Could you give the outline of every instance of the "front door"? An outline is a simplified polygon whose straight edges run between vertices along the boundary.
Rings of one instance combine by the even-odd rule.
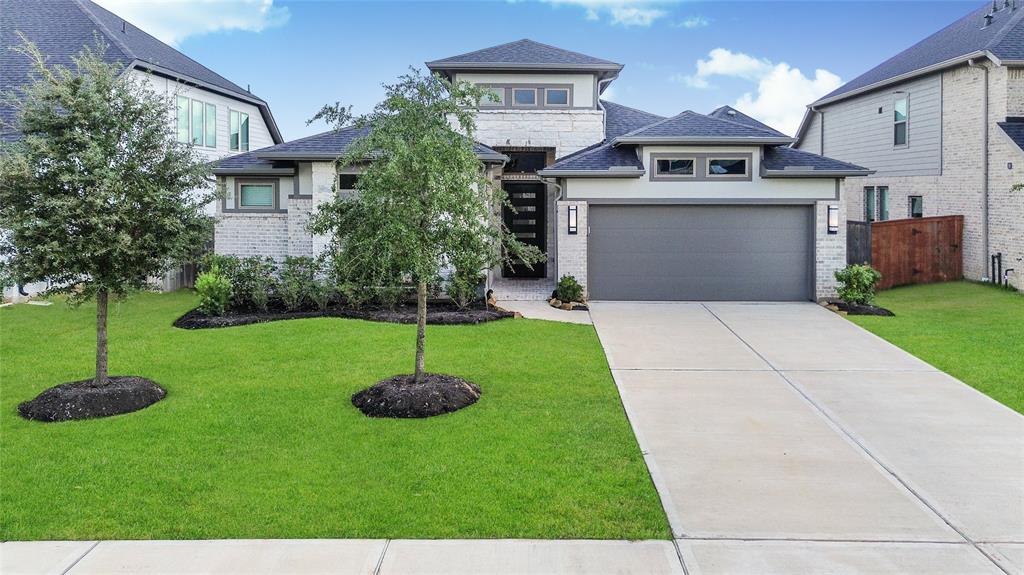
[[[512,207],[505,206],[503,210],[504,224],[521,243],[538,247],[541,251],[546,253],[546,185],[538,182],[503,182],[503,188],[507,194]],[[532,269],[521,263],[514,262],[503,267],[503,278],[542,278],[546,276],[546,267],[544,263],[533,264]]]

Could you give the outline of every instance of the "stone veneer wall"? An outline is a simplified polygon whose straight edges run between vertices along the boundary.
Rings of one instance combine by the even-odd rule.
[[[988,256],[985,252],[983,238],[983,199],[984,171],[982,167],[982,101],[984,86],[984,72],[978,69],[960,67],[943,73],[942,175],[887,177],[883,175],[847,179],[845,186],[848,211],[851,219],[864,220],[863,186],[889,186],[889,219],[909,218],[908,196],[922,195],[925,216],[964,215],[963,259],[965,276],[970,279],[988,277]],[[989,132],[990,148],[990,251],[1004,253],[1004,267],[1024,268],[1022,238],[1024,234],[1024,194],[1010,194],[1009,187],[1016,181],[1024,181],[1024,155],[994,123],[1010,115],[1024,115],[1024,81],[1019,70],[1008,71],[1006,67],[994,67],[990,72]],[[1024,286],[1022,278],[1018,276],[1016,286]],[[1013,170],[1007,169],[1007,162],[1013,162]]]
[[[604,112],[600,110],[526,110],[515,109],[511,110],[482,110],[476,116],[476,139],[487,146],[496,147],[517,147],[550,148],[554,149],[556,158],[572,153],[604,139]]]

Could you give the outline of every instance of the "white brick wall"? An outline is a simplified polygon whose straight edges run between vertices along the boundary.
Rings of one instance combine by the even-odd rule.
[[[604,138],[604,111],[598,110],[482,110],[476,116],[476,139],[483,144],[493,147],[521,147],[554,148],[556,158],[572,153],[600,141]]]
[[[555,225],[557,230],[558,246],[558,278],[566,274],[574,276],[580,284],[584,286],[585,295],[589,293],[587,251],[589,230],[588,219],[588,204],[584,201],[564,201],[557,201]],[[577,206],[577,222],[578,233],[573,236],[568,233],[568,206]]]
[[[846,204],[841,194],[839,202],[818,202],[815,207],[815,263],[814,268],[815,298],[819,299],[835,297],[837,284],[834,273],[846,266]],[[828,235],[827,209],[831,205],[839,205],[839,226],[837,234]]]

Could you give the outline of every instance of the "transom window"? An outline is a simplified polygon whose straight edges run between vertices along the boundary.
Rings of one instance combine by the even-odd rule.
[[[230,151],[249,151],[249,114],[233,110],[229,112],[229,129],[230,135],[229,137]]]
[[[569,90],[562,88],[549,88],[545,90],[545,104],[549,106],[569,106]]]
[[[176,134],[178,142],[189,143],[193,145],[213,148],[217,147],[217,114],[216,105],[182,96],[176,96]]]
[[[656,162],[656,174],[660,176],[694,176],[695,162],[693,158],[684,158],[674,159],[668,158],[666,159],[658,159]]]
[[[269,183],[261,183],[239,184],[239,208],[273,208],[275,205],[275,185]]]
[[[893,138],[894,146],[906,146],[908,143],[908,99],[906,95],[898,95],[894,102],[893,133]]]
[[[521,88],[517,88],[513,90],[513,100],[516,106],[535,106],[537,102],[537,90],[534,88],[525,89]]]
[[[707,165],[707,175],[709,178],[725,176],[746,176],[748,172],[747,160],[744,158],[709,158]]]

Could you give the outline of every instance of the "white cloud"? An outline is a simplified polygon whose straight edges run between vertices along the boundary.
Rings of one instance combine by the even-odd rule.
[[[711,21],[707,18],[699,15],[693,15],[673,25],[676,27],[690,29],[702,28],[709,26]]]
[[[238,30],[258,32],[285,24],[291,16],[288,7],[273,6],[274,0],[95,0],[102,6],[168,44],[177,45],[187,37],[228,30]]]
[[[667,16],[668,12],[656,6],[660,5],[677,3],[682,0],[540,0],[555,5],[571,5],[585,8],[585,19],[594,21],[601,20],[603,16],[607,16],[609,23],[626,27],[649,27],[657,20]]]
[[[774,63],[769,60],[717,47],[710,52],[707,59],[697,60],[695,75],[677,74],[670,77],[671,81],[683,83],[691,87],[703,89],[711,87],[709,79],[714,76],[731,77],[757,83],[757,89],[743,94],[732,104],[735,108],[785,133],[794,134],[798,128],[807,104],[836,89],[842,84],[840,77],[826,69],[816,69],[812,78],[805,76],[799,68],[795,68],[784,62]]]

